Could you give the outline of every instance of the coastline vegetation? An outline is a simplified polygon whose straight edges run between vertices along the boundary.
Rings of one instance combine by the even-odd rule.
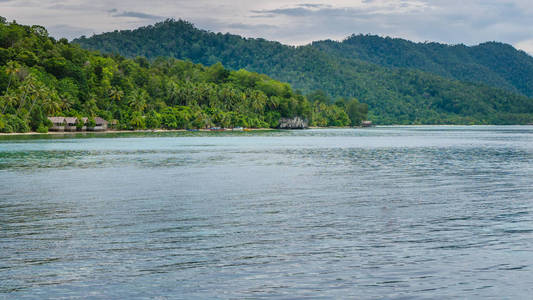
[[[242,69],[234,71],[224,68],[220,62],[208,67],[179,59],[159,57],[151,61],[143,57],[128,59],[118,55],[110,55],[84,49],[63,39],[57,40],[49,36],[45,27],[20,25],[15,22],[8,23],[5,18],[0,18],[0,132],[47,132],[51,124],[47,117],[54,116],[87,117],[91,120],[98,116],[114,123],[116,129],[128,130],[157,128],[168,129],[205,128],[214,126],[229,128],[233,127],[276,128],[281,117],[289,118],[298,117],[306,119],[311,126],[357,126],[365,119],[369,108],[354,98],[339,99],[334,103],[323,97],[315,97],[313,102],[288,84],[274,80],[267,76]]]
[[[509,45],[498,43],[487,43],[474,47],[467,47],[463,45],[451,46],[434,43],[414,43],[399,39],[381,38],[374,36],[352,36],[341,42],[326,41],[295,47],[259,38],[245,38],[237,35],[217,33],[199,29],[189,22],[169,19],[165,21],[133,30],[115,31],[73,40],[83,47],[108,53],[116,53],[133,58],[140,55],[152,60],[160,56],[174,57],[208,65],[220,62],[229,69],[236,70],[244,68],[250,71],[259,72],[288,83],[307,94],[321,90],[331,98],[333,103],[337,97],[354,97],[369,105],[369,119],[376,124],[527,124],[533,122],[533,58]]]

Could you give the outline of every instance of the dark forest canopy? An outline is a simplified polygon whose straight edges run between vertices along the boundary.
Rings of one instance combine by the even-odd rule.
[[[288,84],[274,80],[268,76],[244,70],[230,71],[217,62],[208,67],[190,62],[171,58],[158,58],[150,61],[142,57],[127,59],[118,55],[104,55],[86,50],[75,44],[71,44],[65,39],[57,40],[48,36],[46,29],[40,26],[25,26],[6,22],[4,18],[0,22],[0,132],[46,131],[50,125],[47,116],[102,117],[108,121],[117,120],[119,129],[165,128],[169,129],[219,127],[276,127],[281,117],[301,117],[307,119],[312,126],[339,126],[358,125],[366,118],[367,106],[353,98],[340,100],[334,105],[328,101],[316,101],[312,103],[303,95]]]
[[[322,90],[332,99],[339,97],[356,98],[369,105],[371,120],[381,124],[520,124],[533,122],[533,100],[527,98],[532,95],[533,59],[528,55],[505,44],[487,43],[476,47],[450,46],[433,43],[414,43],[399,39],[382,38],[374,36],[353,36],[342,42],[325,41],[299,47],[288,46],[262,39],[243,38],[236,35],[216,33],[198,29],[186,21],[167,20],[160,23],[134,30],[116,31],[87,38],[83,37],[74,41],[83,47],[110,53],[117,53],[129,57],[143,56],[152,59],[161,56],[172,57],[209,65],[220,62],[232,70],[244,69],[265,74],[281,81],[288,82],[305,93]]]

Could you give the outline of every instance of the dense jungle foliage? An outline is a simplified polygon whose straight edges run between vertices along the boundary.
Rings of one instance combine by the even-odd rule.
[[[288,46],[262,39],[243,38],[237,35],[214,33],[198,29],[186,21],[167,20],[160,23],[134,30],[116,31],[87,38],[83,37],[74,41],[83,47],[102,51],[106,53],[117,53],[129,57],[143,56],[152,59],[162,56],[171,57],[209,65],[220,62],[230,69],[237,70],[242,68],[267,75],[278,80],[287,82],[307,94],[321,90],[334,102],[337,97],[356,98],[369,105],[369,118],[379,124],[523,124],[533,122],[533,100],[528,98],[532,92],[531,57],[507,45],[490,43],[471,48],[460,46],[452,47],[435,44],[417,44],[395,39],[384,39],[371,36],[352,36],[342,43],[326,41],[298,47]]]
[[[469,82],[477,82],[519,93],[529,97],[533,97],[533,57],[522,51],[516,49],[510,45],[496,42],[488,42],[469,47],[464,45],[449,45],[437,43],[416,43],[403,39],[386,37],[386,38],[373,35],[353,35],[341,42],[328,40],[311,43],[313,47],[335,56],[365,61],[383,66],[416,69],[454,79]]]
[[[46,132],[51,125],[47,116],[101,117],[116,124],[117,129],[163,128],[168,129],[219,127],[276,127],[281,117],[301,117],[308,120],[311,126],[341,126],[358,125],[366,118],[367,106],[354,99],[340,99],[333,105],[325,98],[312,103],[298,91],[294,91],[289,84],[280,82],[263,75],[244,70],[230,71],[217,62],[208,67],[172,58],[158,58],[151,61],[141,57],[130,60],[118,55],[104,55],[86,50],[63,39],[57,40],[48,36],[46,29],[40,26],[23,26],[0,18],[0,132],[22,132],[33,131]]]

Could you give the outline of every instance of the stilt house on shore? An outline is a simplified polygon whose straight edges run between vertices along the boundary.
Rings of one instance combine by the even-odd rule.
[[[85,117],[80,119],[73,117],[48,117],[52,124],[51,128],[48,129],[51,131],[106,131],[108,128],[108,122],[104,119],[100,117],[94,117],[94,124],[89,125],[88,123],[89,119]],[[81,124],[83,126],[78,126]]]

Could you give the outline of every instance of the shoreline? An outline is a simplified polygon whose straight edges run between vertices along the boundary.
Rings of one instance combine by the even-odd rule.
[[[50,131],[46,133],[40,133],[33,131],[22,133],[0,133],[0,136],[9,136],[32,135],[64,135],[87,134],[101,134],[124,133],[153,133],[176,132],[187,132],[190,130],[184,129],[144,129],[142,130],[118,130],[96,131]],[[271,131],[277,129],[267,128],[247,128],[247,131],[241,130],[235,130],[228,129],[221,131],[215,131],[207,129],[200,129],[197,131],[189,131],[192,132],[247,132],[248,130],[253,131]]]
[[[50,131],[46,133],[39,133],[34,131],[22,133],[0,133],[0,136],[14,136],[37,135],[64,135],[87,134],[102,134],[125,133],[154,133],[177,132],[187,132],[190,130],[184,129],[145,129],[143,130],[118,130],[96,131]],[[436,126],[478,126],[533,126],[533,124],[496,125],[469,125],[447,124],[442,124],[438,125],[433,124],[429,125],[376,125],[369,127],[319,127],[311,126],[306,129],[364,129],[380,127],[409,126]],[[292,130],[290,129],[262,128],[247,128],[247,130],[236,130],[226,129],[223,131],[214,131],[207,129],[200,129],[197,131],[189,131],[192,132],[238,132],[263,131],[286,130]],[[297,131],[302,129],[293,129]]]

